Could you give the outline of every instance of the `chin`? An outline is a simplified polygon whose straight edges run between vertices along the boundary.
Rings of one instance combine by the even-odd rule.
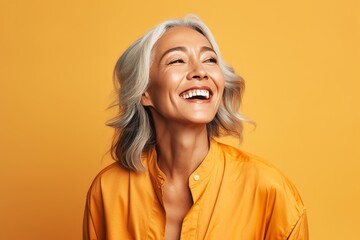
[[[209,109],[192,109],[189,111],[184,111],[181,115],[183,116],[180,118],[184,118],[188,120],[189,122],[196,123],[200,124],[200,123],[204,124],[208,124],[209,123],[214,119],[217,112],[213,111],[213,109],[209,110]],[[188,108],[187,110],[189,110]]]
[[[214,118],[214,116],[200,116],[202,117],[198,116],[200,117],[192,117],[188,119],[189,121],[190,122],[198,124],[207,124],[211,122]]]

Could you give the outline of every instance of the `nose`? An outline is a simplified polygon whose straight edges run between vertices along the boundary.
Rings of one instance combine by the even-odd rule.
[[[194,63],[190,64],[190,68],[191,68],[187,76],[187,79],[190,80],[195,79],[200,80],[207,79],[208,77],[207,73],[204,67],[201,62],[192,62]]]

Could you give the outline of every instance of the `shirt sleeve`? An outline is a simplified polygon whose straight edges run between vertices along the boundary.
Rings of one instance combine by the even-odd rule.
[[[301,216],[287,239],[290,240],[307,240],[309,239],[308,224],[306,212],[305,210],[304,212]]]
[[[87,195],[83,221],[83,240],[106,240],[105,227],[105,220],[104,214],[102,197],[100,179],[95,179]]]
[[[263,197],[266,201],[265,215],[268,220],[266,231],[266,240],[280,239],[297,240],[308,240],[308,230],[306,210],[299,194],[294,185],[286,177],[282,177],[274,181],[273,179],[269,179],[265,189],[266,195]]]

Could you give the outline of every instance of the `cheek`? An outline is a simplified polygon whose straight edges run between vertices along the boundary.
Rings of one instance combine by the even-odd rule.
[[[174,90],[174,87],[173,76],[172,76],[168,74],[160,74],[161,77],[153,78],[150,80],[150,84],[149,91],[151,98],[155,105],[159,106],[164,105],[169,101],[169,97]]]
[[[216,85],[219,91],[222,93],[224,89],[225,81],[224,76],[221,70],[219,68],[219,70],[214,72],[213,74],[213,78]]]
[[[157,80],[152,82],[152,87],[157,93],[162,95],[164,94],[168,95],[176,91],[180,83],[181,83],[182,77],[181,73],[174,71],[166,71],[168,72],[161,73],[160,77],[156,79]]]
[[[172,69],[167,71],[163,73],[163,79],[166,83],[168,85],[172,87],[173,88],[177,87],[180,83],[183,78],[184,74],[184,71],[180,71],[182,70],[178,68],[174,69]]]

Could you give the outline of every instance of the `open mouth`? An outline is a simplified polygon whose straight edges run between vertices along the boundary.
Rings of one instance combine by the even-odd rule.
[[[203,89],[190,89],[180,94],[180,97],[186,100],[206,100],[210,99],[211,95],[211,93],[209,90]]]

